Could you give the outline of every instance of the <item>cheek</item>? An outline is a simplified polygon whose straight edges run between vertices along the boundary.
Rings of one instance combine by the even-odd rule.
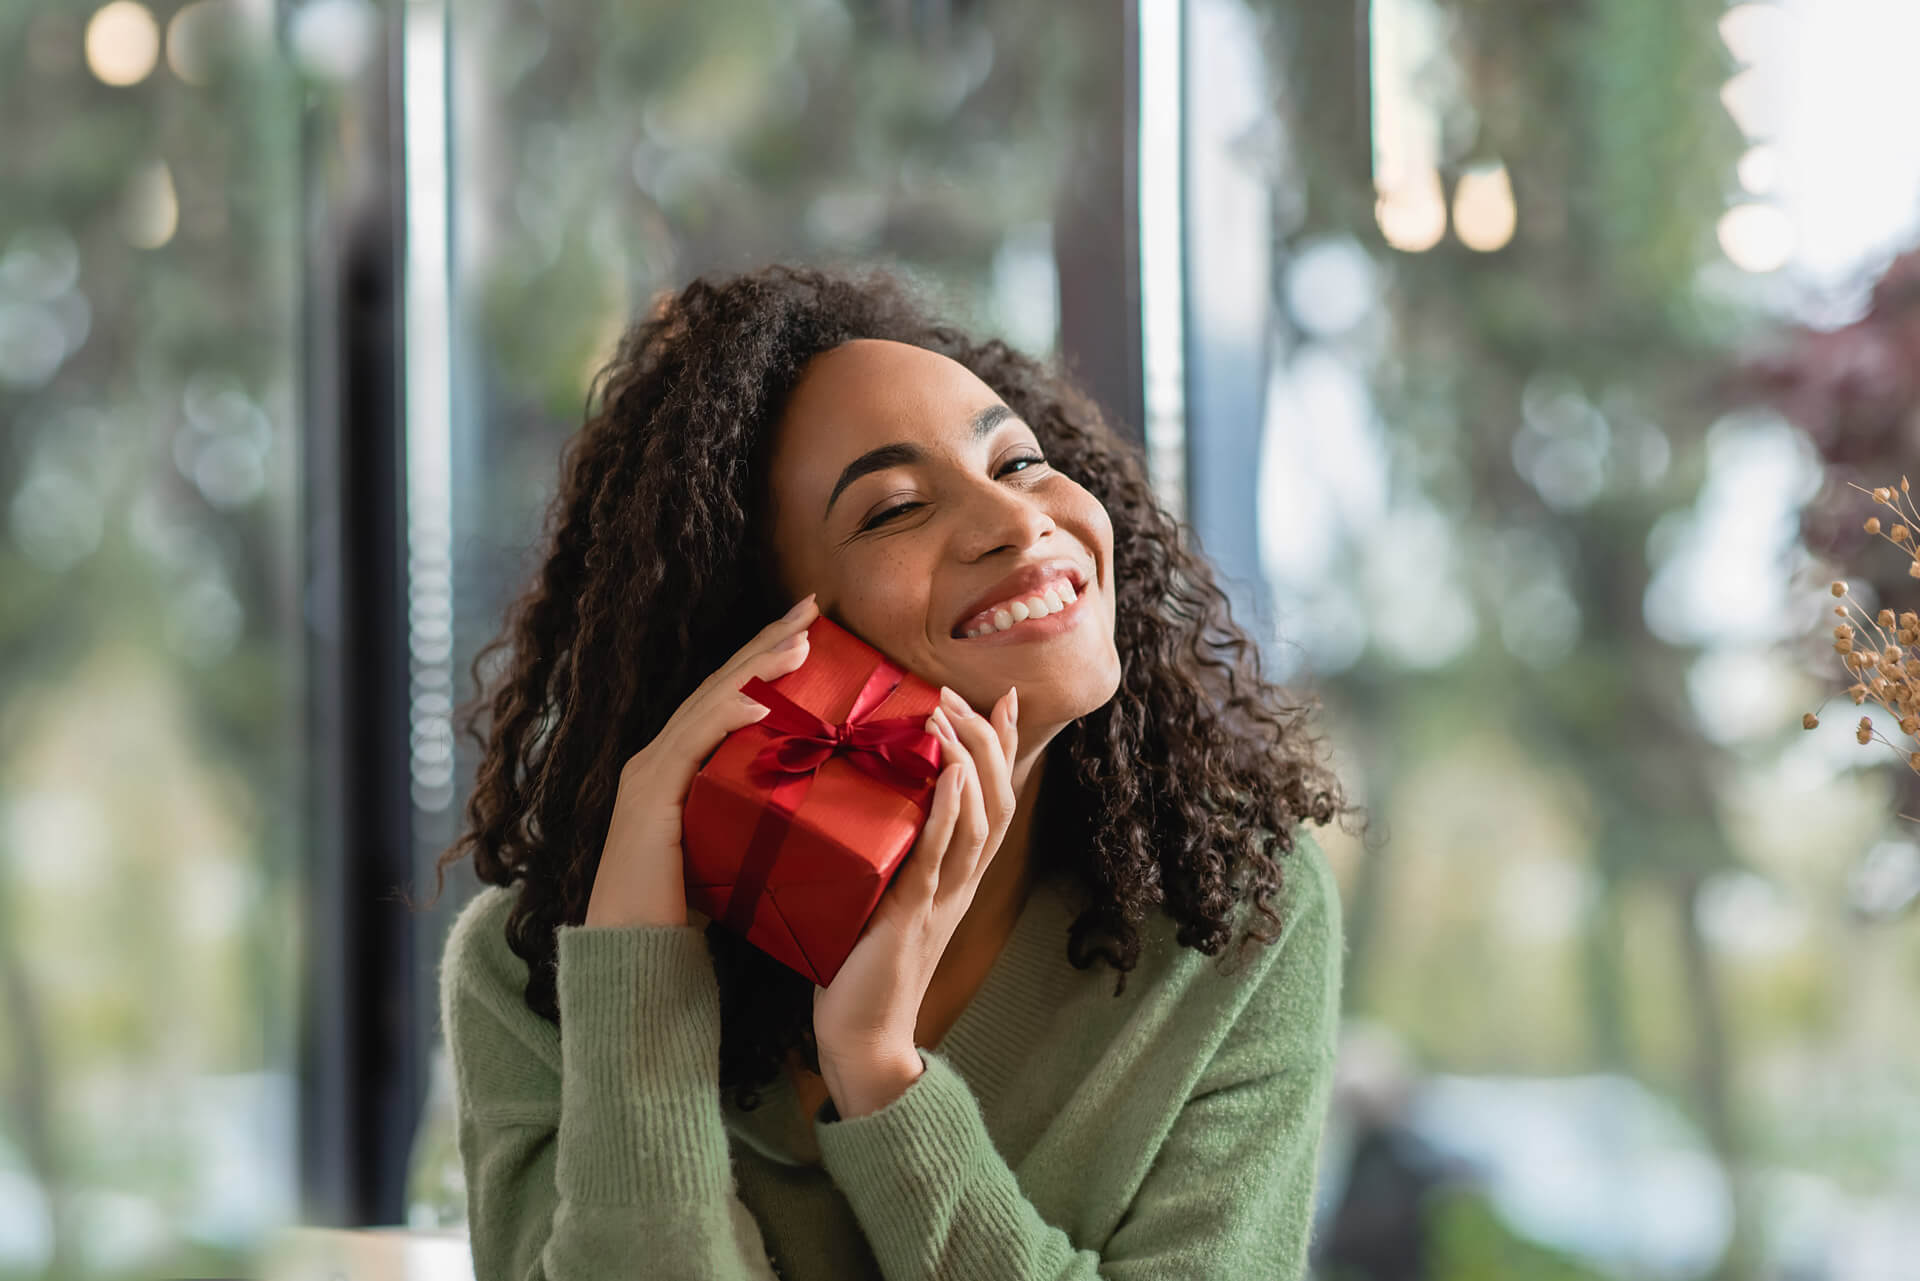
[[[1085,496],[1082,517],[1087,538],[1095,555],[1098,570],[1107,589],[1104,593],[1110,633],[1113,621],[1117,616],[1118,595],[1117,570],[1114,561],[1113,527],[1110,516],[1102,503],[1090,493],[1082,491]]]
[[[1072,501],[1069,511],[1070,524],[1082,532],[1083,537],[1097,554],[1102,571],[1110,575],[1113,544],[1113,528],[1110,516],[1104,506],[1095,495],[1076,484],[1073,488]]]
[[[884,650],[898,652],[908,649],[907,642],[919,638],[928,628],[930,574],[920,559],[909,554],[906,548],[876,549],[875,554],[847,558],[839,570],[841,581],[837,595],[846,625]]]

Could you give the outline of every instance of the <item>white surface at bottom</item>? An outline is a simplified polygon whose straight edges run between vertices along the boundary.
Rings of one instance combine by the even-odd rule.
[[[264,1281],[474,1281],[468,1234],[462,1230],[426,1230],[389,1227],[346,1229],[295,1226],[286,1229],[270,1243],[265,1255]]]

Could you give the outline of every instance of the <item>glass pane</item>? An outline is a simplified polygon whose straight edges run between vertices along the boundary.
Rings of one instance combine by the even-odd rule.
[[[0,1277],[243,1276],[272,1229],[296,1217],[294,1053],[303,734],[296,421],[297,101],[263,9],[213,1],[157,7],[116,3],[10,6],[0,18],[0,110],[9,136],[0,165],[0,492],[6,500],[0,550],[0,1028]]]
[[[1867,313],[1866,285],[1920,235],[1920,145],[1914,141],[1913,7],[1902,0],[1848,4],[1375,0],[1370,4],[1190,0],[1186,12],[1189,436],[1195,510],[1210,549],[1241,576],[1239,607],[1263,618],[1274,670],[1323,699],[1335,758],[1375,825],[1363,838],[1327,830],[1349,910],[1348,1045],[1324,1179],[1317,1265],[1326,1276],[1878,1276],[1896,1276],[1920,1248],[1920,1051],[1908,1012],[1920,1004],[1920,938],[1912,913],[1876,922],[1857,886],[1871,864],[1912,903],[1913,835],[1884,768],[1904,761],[1858,750],[1846,701],[1811,735],[1801,722],[1847,683],[1828,646],[1828,579],[1869,571],[1802,544],[1798,521],[1841,451],[1742,387],[1741,368],[1792,324],[1842,325]],[[1884,389],[1916,356],[1860,330],[1809,376],[1834,397]],[[1874,483],[1897,482],[1911,426],[1877,439]],[[1896,609],[1917,597],[1896,554],[1883,586]]]
[[[1118,127],[1093,113],[1122,66],[1104,65],[1094,51],[1119,48],[1109,4],[936,6],[945,22],[900,20],[907,7],[822,0],[721,0],[695,5],[558,7],[510,2],[455,6],[451,21],[453,288],[463,348],[456,354],[452,462],[457,698],[465,702],[471,655],[499,630],[507,601],[521,590],[564,440],[579,427],[589,379],[623,327],[656,294],[709,269],[745,267],[772,260],[837,258],[896,266],[949,301],[949,314],[1044,358],[1059,350],[1059,283],[1054,246],[1069,185],[1088,154]],[[424,1226],[465,1219],[444,1106],[417,1145],[412,1222]],[[455,777],[467,787],[475,762],[462,757]]]

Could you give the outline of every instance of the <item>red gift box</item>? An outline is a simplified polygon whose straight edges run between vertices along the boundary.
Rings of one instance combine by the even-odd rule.
[[[821,615],[809,628],[809,655],[800,668],[771,682],[751,679],[742,690],[771,708],[765,717],[728,735],[695,775],[682,814],[685,883],[688,903],[821,987],[832,982],[924,824],[941,761],[940,741],[924,725],[939,702],[939,691]]]

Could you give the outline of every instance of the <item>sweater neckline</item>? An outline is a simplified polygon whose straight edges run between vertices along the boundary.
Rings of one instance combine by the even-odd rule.
[[[969,1086],[984,1114],[988,1114],[1027,1055],[1031,1053],[1076,972],[1065,957],[1065,941],[1075,913],[1066,888],[1057,879],[1036,878],[1013,928],[977,990],[931,1052],[943,1056]],[[819,1165],[820,1155],[814,1129],[819,1117],[803,1120],[799,1113],[792,1082],[784,1069],[761,1092],[761,1105],[749,1113],[738,1110],[729,1096],[722,1101],[726,1126],[762,1155],[786,1165]]]

